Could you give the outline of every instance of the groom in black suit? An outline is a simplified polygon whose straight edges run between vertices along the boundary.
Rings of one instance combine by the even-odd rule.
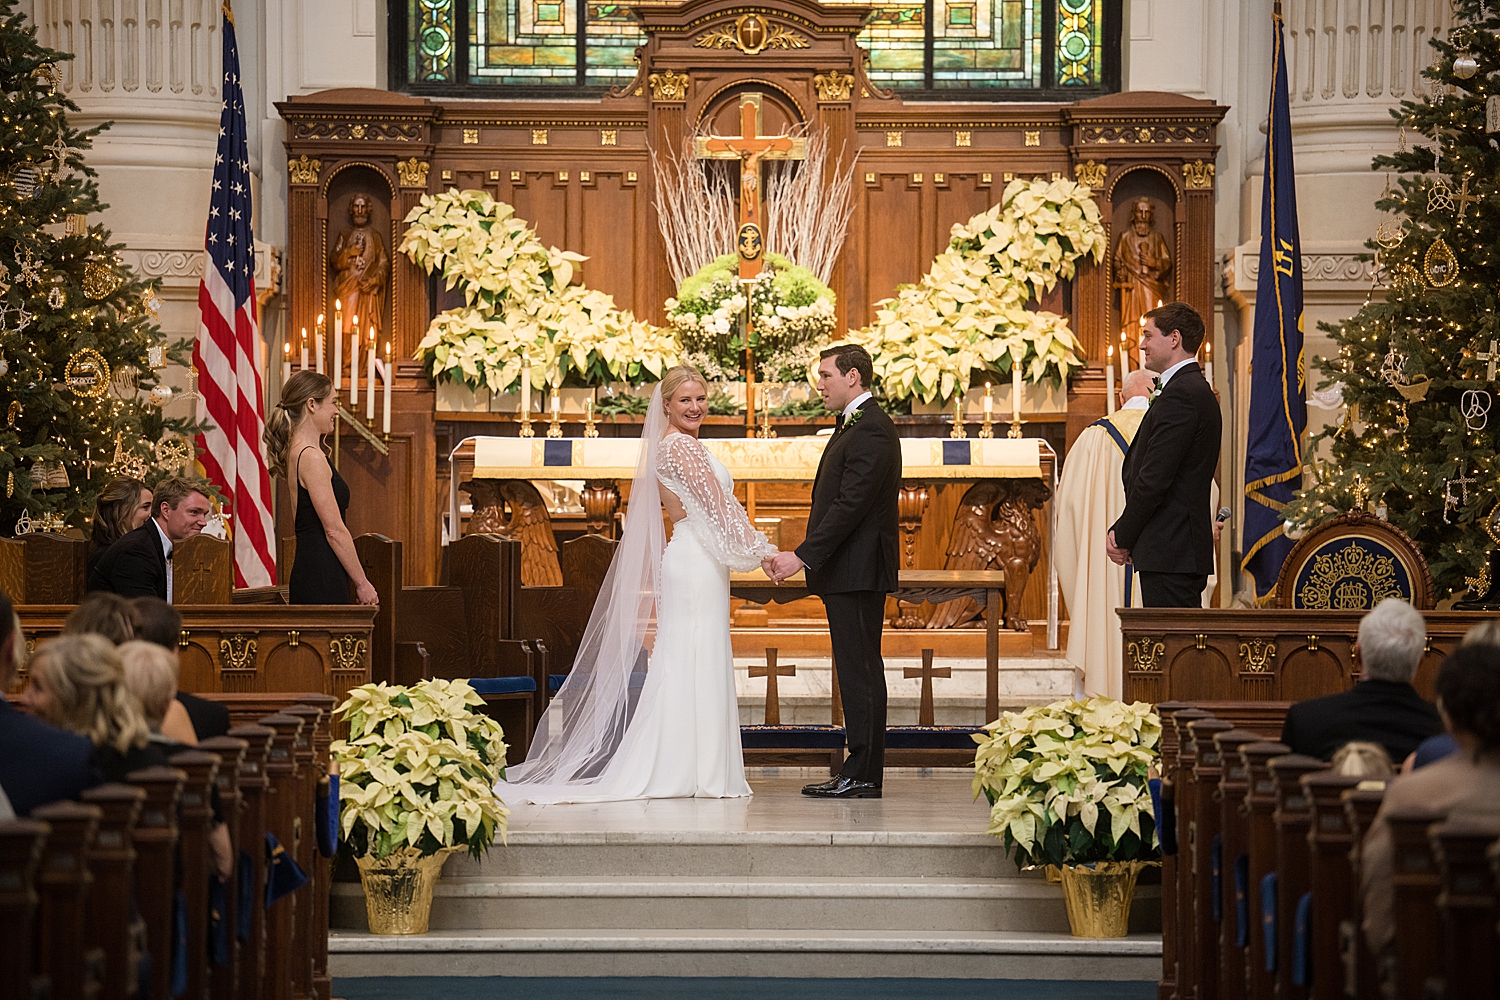
[[[1122,474],[1127,506],[1108,533],[1106,547],[1109,558],[1119,566],[1131,562],[1140,578],[1142,598],[1146,607],[1200,607],[1208,575],[1213,572],[1214,534],[1211,513],[1211,488],[1220,450],[1221,416],[1218,402],[1194,357],[1206,333],[1203,319],[1191,306],[1177,301],[1146,313],[1141,342],[1146,367],[1161,372],[1146,415],[1124,459]]]
[[[881,797],[887,695],[881,646],[886,595],[898,588],[898,497],[901,473],[900,443],[893,422],[870,396],[873,368],[870,354],[855,344],[825,349],[818,368],[820,392],[828,409],[838,413],[834,435],[823,452],[815,479],[805,541],[792,552],[781,552],[765,561],[766,572],[777,583],[805,567],[808,589],[824,600],[844,710],[849,755],[838,778],[804,787],[804,794],[826,797],[873,798]]]

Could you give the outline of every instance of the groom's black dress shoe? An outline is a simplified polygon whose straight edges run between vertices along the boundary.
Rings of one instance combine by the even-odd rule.
[[[860,781],[841,775],[827,782],[804,786],[801,794],[818,797],[843,798],[882,798],[882,786],[869,782]]]

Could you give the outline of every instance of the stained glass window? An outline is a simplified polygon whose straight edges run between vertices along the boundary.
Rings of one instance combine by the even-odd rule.
[[[1113,90],[1118,84],[1120,0],[873,0],[873,8],[858,43],[869,53],[868,76],[878,86],[925,92],[938,99],[976,90],[990,91],[995,98],[1066,98]],[[610,87],[627,84],[638,73],[634,51],[646,41],[625,0],[407,0],[407,19],[399,43],[409,55],[393,86],[418,92],[479,91],[494,87],[541,89]],[[871,0],[823,0],[829,5],[871,6]]]

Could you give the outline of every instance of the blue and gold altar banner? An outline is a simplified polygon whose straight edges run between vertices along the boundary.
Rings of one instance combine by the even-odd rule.
[[[1281,512],[1301,487],[1301,436],[1306,425],[1305,364],[1303,342],[1303,279],[1298,228],[1283,26],[1279,13],[1273,16],[1274,56],[1263,197],[1260,254],[1251,364],[1251,384],[1245,472],[1245,509],[1242,542],[1242,568],[1253,574],[1258,600],[1269,601],[1292,541],[1285,537]]]
[[[548,479],[631,479],[634,475],[640,448],[640,439],[483,437],[474,439],[474,477],[485,478]],[[1041,438],[964,439],[909,438],[901,440],[903,478],[924,480],[1010,478],[1044,478]],[[703,438],[703,445],[722,462],[737,482],[813,481],[828,436],[807,436],[769,439]]]

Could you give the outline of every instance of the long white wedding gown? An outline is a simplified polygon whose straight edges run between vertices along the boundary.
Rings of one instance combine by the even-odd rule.
[[[737,797],[751,795],[744,771],[734,679],[729,610],[729,572],[754,570],[776,548],[753,525],[733,494],[733,481],[727,470],[695,437],[669,432],[658,447],[654,471],[659,482],[680,499],[687,516],[674,523],[671,539],[660,556],[654,637],[641,684],[639,667],[634,671],[630,686],[641,685],[618,745],[595,773],[568,774],[542,770],[535,781],[528,779],[532,757],[495,788],[504,801],[539,803],[588,802],[677,797]],[[569,712],[566,686],[547,711]],[[638,481],[632,490],[632,502],[644,484]]]

